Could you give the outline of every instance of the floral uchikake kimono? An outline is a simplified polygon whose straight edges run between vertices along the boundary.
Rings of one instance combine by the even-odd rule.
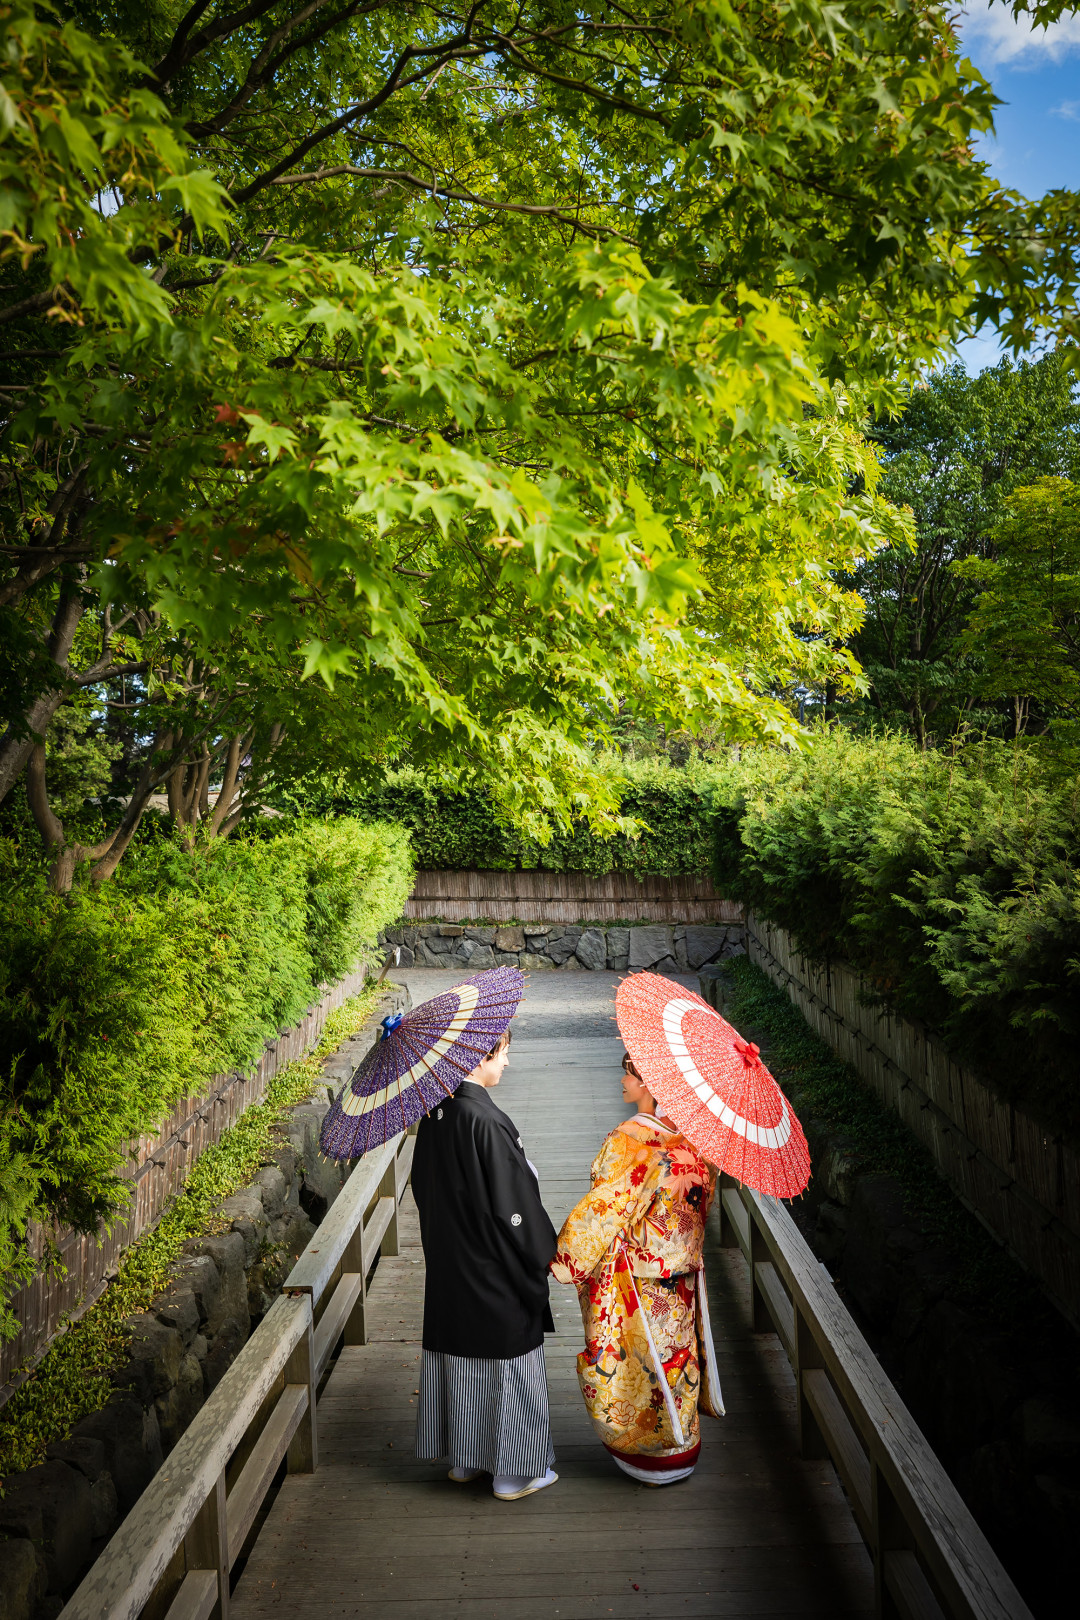
[[[566,1218],[550,1270],[559,1282],[577,1284],[586,1342],[577,1364],[584,1401],[603,1443],[623,1471],[649,1485],[671,1483],[692,1473],[700,1450],[699,1409],[717,1418],[725,1411],[714,1369],[702,1253],[710,1193],[709,1167],[684,1136],[648,1115],[639,1115],[609,1133],[591,1169],[591,1190]]]

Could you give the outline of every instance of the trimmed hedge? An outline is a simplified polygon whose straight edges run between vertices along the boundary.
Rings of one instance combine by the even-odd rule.
[[[1034,751],[987,741],[957,757],[919,749],[898,736],[861,738],[832,729],[801,756],[756,750],[722,772],[712,793],[715,822],[714,881],[721,890],[792,933],[800,948],[818,960],[840,957],[856,967],[881,1002],[936,1029],[952,1052],[981,1072],[1005,1099],[1024,1104],[1057,1131],[1080,1138],[1080,1093],[1076,1058],[1080,1040],[1080,784],[1053,778]]]
[[[396,822],[409,830],[417,867],[429,870],[525,870],[578,871],[598,876],[617,870],[641,877],[690,875],[708,871],[711,859],[710,774],[702,768],[676,769],[654,763],[612,766],[621,783],[621,813],[638,824],[638,830],[604,838],[579,821],[569,830],[554,829],[546,846],[497,821],[493,803],[487,796],[437,788],[417,772],[395,773],[384,785],[363,793],[328,795],[318,801],[319,808]]]
[[[0,971],[0,1277],[6,1294],[32,1270],[21,1236],[31,1215],[90,1230],[124,1203],[131,1189],[118,1173],[129,1139],[155,1126],[180,1100],[201,1090],[214,1074],[252,1063],[266,1038],[298,1019],[325,982],[341,976],[382,927],[399,916],[414,879],[407,836],[401,827],[343,820],[287,823],[266,837],[236,838],[186,854],[171,843],[151,842],[131,851],[111,884],[58,897],[48,892],[42,870],[28,870],[12,845],[0,845],[0,930],[5,941]]]
[[[117,1276],[93,1305],[61,1335],[0,1412],[0,1478],[44,1463],[47,1444],[66,1437],[80,1419],[105,1405],[113,1389],[113,1377],[129,1354],[128,1317],[144,1311],[167,1286],[186,1241],[208,1230],[218,1204],[252,1180],[261,1165],[272,1161],[278,1144],[273,1130],[289,1108],[308,1100],[320,1076],[323,1059],[364,1026],[383,990],[369,981],[364,990],[329,1013],[321,1038],[310,1052],[274,1075],[262,1100],[249,1106],[195,1164],[179,1197],[168,1207],[157,1224],[123,1254]]]

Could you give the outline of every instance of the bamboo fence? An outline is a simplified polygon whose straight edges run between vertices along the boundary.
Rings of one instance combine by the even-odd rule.
[[[197,1158],[229,1128],[245,1108],[262,1097],[274,1076],[318,1041],[329,1013],[362,988],[368,966],[363,960],[307,1010],[298,1023],[265,1043],[263,1054],[251,1069],[217,1076],[200,1096],[186,1100],[162,1124],[157,1133],[136,1138],[121,1173],[133,1186],[126,1212],[108,1229],[89,1234],[31,1224],[27,1238],[32,1255],[41,1261],[53,1245],[62,1264],[47,1267],[9,1301],[21,1325],[18,1336],[0,1345],[0,1407],[67,1321],[79,1317],[100,1294],[116,1271],[123,1252],[154,1225],[171,1198],[182,1188]]]
[[[786,932],[750,914],[747,919],[747,954],[786,990],[811,1025],[903,1120],[931,1153],[941,1173],[988,1230],[1040,1283],[1051,1300],[1072,1323],[1080,1326],[1080,1154],[1063,1139],[1017,1107],[998,1098],[977,1075],[951,1058],[933,1033],[921,1025],[865,1003],[866,987],[856,972],[844,963],[818,963],[799,954]]]
[[[616,872],[594,877],[580,872],[517,871],[427,871],[420,871],[404,913],[409,918],[450,922],[478,921],[562,923],[632,921],[717,924],[743,922],[742,907],[718,895],[707,876],[637,878],[630,874]]]

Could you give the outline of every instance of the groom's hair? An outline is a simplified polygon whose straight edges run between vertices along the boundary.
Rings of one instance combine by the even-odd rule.
[[[485,1061],[498,1055],[509,1047],[512,1036],[510,1028],[507,1028],[498,1039],[495,1044],[489,1052]]]

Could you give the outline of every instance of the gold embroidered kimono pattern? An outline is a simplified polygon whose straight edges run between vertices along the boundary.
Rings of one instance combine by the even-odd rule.
[[[614,1453],[656,1468],[664,1457],[694,1464],[700,1442],[699,1408],[718,1418],[724,1411],[711,1360],[702,1252],[710,1195],[709,1167],[685,1137],[640,1115],[610,1132],[591,1168],[591,1189],[565,1220],[550,1271],[559,1282],[577,1284],[586,1342],[578,1361],[579,1381],[588,1411],[605,1446]]]

